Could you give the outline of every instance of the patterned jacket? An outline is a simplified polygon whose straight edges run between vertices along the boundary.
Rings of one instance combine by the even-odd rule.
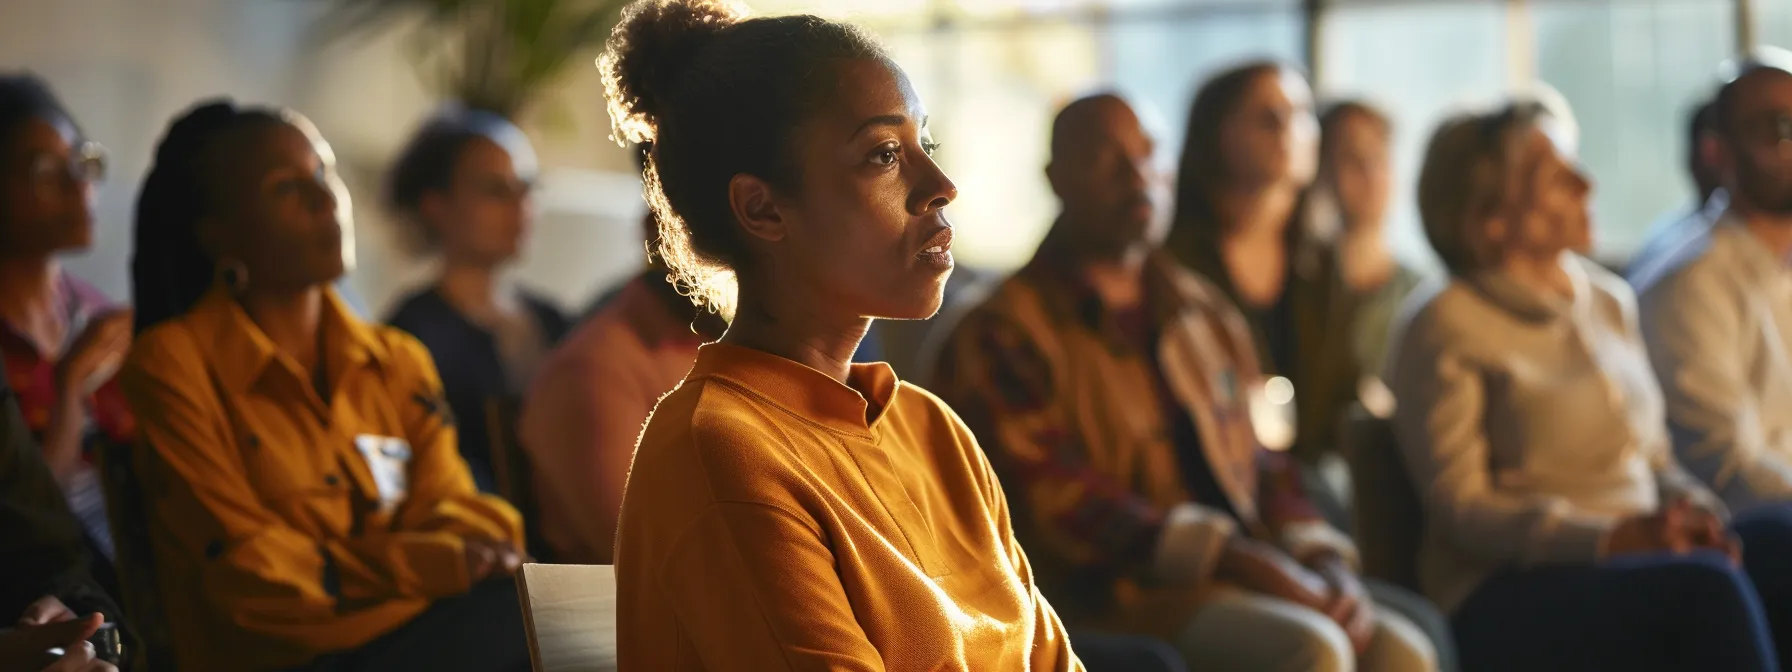
[[[1333,550],[1354,563],[1356,551],[1347,538],[1323,522],[1305,498],[1293,460],[1262,448],[1251,427],[1248,391],[1262,380],[1250,333],[1240,314],[1213,285],[1161,254],[1147,263],[1145,313],[1151,346],[1142,350],[1072,269],[1044,247],[1034,260],[961,318],[937,349],[930,387],[966,418],[1004,479],[1015,521],[1043,589],[1066,620],[1144,632],[1178,626],[1206,594],[1226,540],[1237,532],[1279,544],[1298,559]]]

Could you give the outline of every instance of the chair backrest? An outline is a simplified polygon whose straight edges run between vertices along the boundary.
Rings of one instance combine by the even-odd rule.
[[[1354,405],[1343,420],[1342,449],[1352,477],[1353,525],[1365,575],[1417,591],[1417,558],[1424,530],[1422,502],[1412,482],[1389,420],[1375,416],[1359,405]]]
[[[521,444],[519,430],[522,399],[512,395],[487,397],[485,406],[487,434],[487,442],[491,455],[498,494],[520,512],[524,519],[527,551],[534,557],[550,561],[556,559],[539,526],[540,506],[535,490],[533,465]]]
[[[100,472],[116,554],[116,560],[127,619],[136,639],[135,650],[126,652],[130,662],[129,669],[139,672],[161,672],[175,669],[171,636],[168,631],[159,590],[159,579],[154,568],[149,502],[134,462],[134,444],[102,438],[97,444]]]
[[[616,588],[613,567],[606,565],[557,565],[532,563],[523,565],[519,577],[519,592],[535,672],[610,672],[617,669]]]

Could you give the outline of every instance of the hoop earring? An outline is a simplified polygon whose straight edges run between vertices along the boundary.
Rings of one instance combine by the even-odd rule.
[[[237,295],[245,293],[249,284],[249,277],[248,270],[243,262],[233,259],[227,259],[219,263],[219,272],[221,280]]]

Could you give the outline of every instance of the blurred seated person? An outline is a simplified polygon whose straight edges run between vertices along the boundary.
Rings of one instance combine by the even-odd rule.
[[[28,427],[85,534],[97,577],[110,592],[116,589],[113,545],[92,444],[95,440],[130,441],[135,424],[113,378],[130,345],[130,311],[116,307],[99,290],[64,270],[57,257],[90,248],[94,234],[94,184],[104,176],[105,158],[100,146],[86,140],[70,115],[41,81],[30,75],[0,75],[0,356],[10,373],[9,381]]]
[[[547,357],[525,401],[519,427],[520,437],[533,465],[543,533],[558,562],[611,565],[617,520],[637,440],[656,403],[681,382],[696,360],[699,346],[717,339],[727,326],[718,313],[696,307],[674,284],[664,263],[654,254],[648,268],[631,280]],[[643,221],[649,251],[657,248],[657,223],[651,212]]]
[[[1719,90],[1711,112],[1712,132],[1705,136],[1705,149],[1715,161],[1729,207],[1715,224],[1700,231],[1661,263],[1659,273],[1637,279],[1641,324],[1654,369],[1664,389],[1670,433],[1678,459],[1738,513],[1762,504],[1792,501],[1792,274],[1787,261],[1792,255],[1792,53],[1765,50],[1739,68],[1737,76]]]
[[[1792,535],[1785,509],[1739,516],[1728,523],[1725,505],[1679,466],[1670,451],[1662,398],[1641,343],[1633,295],[1621,280],[1573,251],[1590,247],[1590,180],[1575,167],[1570,124],[1537,103],[1519,102],[1498,111],[1447,120],[1430,140],[1419,184],[1419,206],[1428,239],[1452,275],[1447,286],[1414,296],[1387,378],[1398,401],[1394,426],[1428,521],[1418,565],[1425,592],[1451,613],[1463,661],[1468,670],[1775,670],[1777,656],[1762,605],[1786,604]]]
[[[1332,307],[1341,317],[1355,370],[1360,373],[1356,397],[1366,404],[1392,400],[1380,391],[1364,389],[1381,386],[1378,376],[1385,367],[1389,329],[1404,298],[1419,285],[1419,275],[1396,259],[1386,237],[1394,178],[1391,156],[1392,122],[1384,112],[1361,100],[1345,100],[1333,104],[1319,117],[1320,137],[1318,169],[1312,197],[1328,206],[1313,211],[1315,235],[1330,248],[1342,291],[1333,298]]]
[[[331,288],[345,268],[333,153],[308,121],[294,113],[211,101],[192,108],[175,120],[161,141],[138,202],[133,273],[138,336],[119,378],[142,424],[135,468],[146,486],[154,561],[166,613],[147,616],[166,619],[181,670],[527,670],[529,663],[512,573],[521,563],[520,516],[500,499],[479,493],[455,447],[456,433],[431,357],[413,337],[356,319]]]
[[[1031,551],[1041,590],[1060,608],[1080,654],[1079,631],[1154,635],[1174,644],[1194,670],[1434,670],[1434,651],[1426,637],[1405,618],[1378,608],[1353,570],[1355,547],[1307,504],[1291,460],[1263,449],[1253,431],[1248,396],[1262,380],[1248,326],[1220,289],[1155,250],[1167,229],[1156,208],[1164,196],[1152,139],[1124,99],[1104,94],[1073,102],[1054,121],[1048,177],[1063,206],[1060,216],[1032,261],[960,321],[935,361],[934,386],[988,447],[1015,512],[1017,533]]]
[[[0,635],[0,670],[44,670],[48,672],[98,672],[115,670],[111,665],[95,660],[96,652],[84,641],[93,636],[103,622],[120,623],[121,611],[88,572],[88,550],[81,529],[16,403],[17,391],[9,386],[4,361],[0,361],[0,617],[18,616]],[[58,659],[46,660],[46,650],[59,647],[67,652]]]
[[[1651,226],[1648,234],[1627,266],[1626,275],[1633,287],[1652,285],[1688,243],[1703,239],[1703,234],[1722,217],[1728,206],[1728,195],[1721,187],[1719,167],[1708,148],[1707,136],[1714,131],[1711,117],[1715,102],[1706,100],[1695,108],[1688,121],[1686,170],[1696,191],[1696,199],[1691,208],[1678,210]]]
[[[1229,70],[1203,83],[1190,107],[1177,179],[1175,210],[1165,249],[1183,264],[1211,281],[1241,312],[1252,335],[1257,358],[1266,374],[1289,378],[1294,387],[1298,421],[1292,454],[1308,466],[1336,450],[1337,419],[1356,397],[1361,377],[1350,339],[1338,336],[1350,333],[1352,316],[1337,299],[1347,291],[1337,255],[1307,226],[1307,193],[1316,178],[1319,136],[1310,87],[1301,73],[1278,62],[1255,62]],[[1345,524],[1341,493],[1324,490],[1313,493],[1335,524]],[[1355,214],[1373,217],[1373,195],[1364,194]],[[1373,132],[1336,146],[1340,149],[1374,143]],[[1362,276],[1386,275],[1386,264],[1378,264]],[[1358,238],[1373,247],[1375,235]]]
[[[487,405],[494,399],[515,400],[523,395],[548,352],[569,330],[569,321],[550,300],[504,279],[503,271],[519,257],[533,216],[530,196],[538,171],[536,154],[524,133],[507,119],[492,113],[452,107],[434,116],[413,137],[392,168],[387,185],[387,206],[411,225],[418,247],[440,255],[441,268],[432,284],[401,299],[386,322],[415,336],[429,351],[440,370],[450,406],[459,425],[460,449],[481,492],[497,492],[497,475],[492,448]]]

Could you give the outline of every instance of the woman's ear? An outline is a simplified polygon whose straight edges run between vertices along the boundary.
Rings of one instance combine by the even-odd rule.
[[[751,236],[769,242],[781,241],[788,233],[787,223],[783,218],[770,184],[758,177],[746,174],[737,174],[729,182],[729,204],[737,222]]]
[[[452,214],[452,206],[446,193],[438,190],[429,190],[420,194],[417,201],[416,214],[420,220],[420,225],[424,227],[432,240],[438,240],[445,234],[442,230],[443,224]]]
[[[1506,216],[1492,216],[1482,221],[1479,226],[1470,231],[1470,241],[1478,263],[1489,264],[1497,261],[1511,237],[1512,223]]]

